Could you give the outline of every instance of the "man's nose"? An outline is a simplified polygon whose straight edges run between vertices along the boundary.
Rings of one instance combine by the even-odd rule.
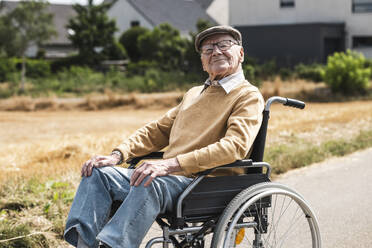
[[[212,55],[217,54],[217,55],[222,54],[222,52],[218,46],[216,45],[218,44],[214,44],[213,46],[213,50]]]

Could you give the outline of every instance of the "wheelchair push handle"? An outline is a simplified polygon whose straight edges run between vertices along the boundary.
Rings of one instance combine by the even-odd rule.
[[[305,103],[301,101],[294,99],[287,98],[286,97],[287,101],[284,105],[297,108],[302,109],[306,108],[305,107]]]
[[[281,103],[286,106],[294,107],[295,108],[304,109],[305,107],[305,103],[301,101],[294,99],[281,97],[275,96],[273,97],[271,97],[267,100],[265,108],[265,111],[269,111],[270,108],[272,103],[277,102]]]

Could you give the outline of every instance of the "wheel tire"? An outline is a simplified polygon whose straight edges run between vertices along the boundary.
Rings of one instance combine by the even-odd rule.
[[[270,183],[261,183],[250,187],[244,190],[235,197],[229,204],[221,215],[214,231],[211,248],[217,248],[246,247],[306,247],[321,248],[321,242],[320,233],[317,220],[313,212],[302,196],[295,191],[282,184],[269,182]],[[245,228],[244,244],[235,245],[235,236],[230,234],[236,233],[237,228],[233,228],[243,220],[246,223],[250,223],[256,225],[255,227]],[[262,203],[270,197],[270,207],[264,208],[268,215],[258,215],[253,213],[261,211],[257,206]],[[261,223],[268,223],[266,232],[262,231],[264,226]],[[254,242],[253,239],[256,239],[261,242]],[[297,237],[301,240],[296,241]],[[266,222],[263,216],[266,216]]]

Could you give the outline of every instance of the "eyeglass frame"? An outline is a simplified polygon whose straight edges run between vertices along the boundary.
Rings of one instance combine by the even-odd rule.
[[[234,45],[239,45],[239,43],[237,41],[233,40],[222,40],[218,42],[217,42],[204,45],[204,46],[208,45],[212,45],[212,49],[211,52],[207,53],[203,50],[203,46],[201,46],[200,53],[206,55],[211,55],[213,52],[215,46],[217,46],[220,51],[226,51],[232,47]],[[228,41],[230,42],[228,47],[225,49],[221,49],[219,45],[218,44],[218,43],[225,42]]]

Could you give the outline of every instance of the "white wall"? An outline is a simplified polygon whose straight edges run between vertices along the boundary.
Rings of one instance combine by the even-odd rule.
[[[211,16],[218,24],[223,25],[228,25],[229,23],[229,0],[214,0],[207,9],[206,11],[210,17]]]
[[[330,22],[344,22],[346,27],[346,48],[352,48],[352,36],[372,36],[372,13],[352,13],[352,0],[295,0],[295,8],[280,8],[280,0],[230,0],[230,5],[229,24],[233,26],[254,25],[283,24],[311,23]],[[365,55],[369,57],[372,55],[372,48],[363,49]]]
[[[131,21],[139,21],[141,26],[151,29],[153,28],[153,25],[135,9],[125,0],[118,0],[111,8],[108,12],[108,16],[111,18],[116,20],[116,23],[119,30],[116,34],[116,36],[120,36],[123,32],[131,27]]]

